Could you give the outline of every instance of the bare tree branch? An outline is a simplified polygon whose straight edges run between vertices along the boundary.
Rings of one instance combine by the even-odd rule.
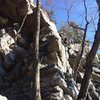
[[[85,16],[86,24],[88,21],[88,16],[87,11],[86,0],[83,0],[85,12]]]
[[[93,45],[88,55],[86,60],[85,71],[84,78],[83,78],[80,90],[77,100],[86,100],[87,92],[88,92],[88,88],[90,81],[92,73],[92,63],[94,59],[98,49],[100,42],[100,13],[99,15],[99,19],[96,33],[94,39]],[[98,0],[96,0],[98,5],[99,10],[100,12],[100,1]]]
[[[87,16],[88,18],[87,13],[87,11],[86,0],[83,0],[84,4],[85,12],[85,18],[86,24],[85,25],[83,38],[80,49],[79,53],[75,60],[75,63],[73,69],[74,67],[74,77],[76,80],[77,74],[77,73],[81,60],[84,50],[85,44],[86,35],[88,26],[89,24]]]

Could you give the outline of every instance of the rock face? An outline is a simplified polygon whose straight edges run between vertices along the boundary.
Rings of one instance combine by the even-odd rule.
[[[33,61],[34,53],[34,34],[36,30],[35,17],[36,19],[36,8],[34,4],[32,4],[31,0],[17,0],[11,1],[13,0],[8,0],[4,2],[1,0],[0,3],[0,13],[2,12],[8,19],[8,17],[19,24],[19,27],[18,25],[15,31],[13,27],[6,27],[6,29],[1,29],[0,32],[0,94],[5,96],[10,100],[28,100],[32,99],[32,87],[31,68]],[[45,11],[41,9],[41,19],[40,46],[39,44],[40,50],[40,56],[39,54],[40,60],[40,76],[41,82],[40,80],[41,86],[41,92],[42,100],[76,100],[78,95],[81,81],[83,76],[83,72],[79,72],[79,76],[77,80],[79,80],[76,82],[73,78],[73,69],[74,61],[79,51],[80,44],[71,44],[70,47],[64,47],[62,43],[61,37],[60,37],[58,32],[57,31],[55,24],[49,20],[48,16]],[[94,83],[96,87],[100,82],[97,85],[96,83],[99,80],[100,76],[96,75],[100,72],[96,69],[94,67],[94,72],[92,78],[97,80],[92,82],[91,83],[89,87],[89,96],[93,99],[91,100],[95,100],[94,98],[96,98],[96,100],[99,100],[99,98],[98,94],[100,91],[94,87]],[[25,22],[22,28],[19,33],[17,33],[18,29],[19,29],[22,22],[22,20],[26,13],[27,13],[27,18],[26,16]],[[82,59],[86,58],[87,53],[89,50],[87,47],[85,51]],[[14,8],[12,11],[10,7]],[[5,5],[5,8],[3,7]],[[3,10],[2,7],[4,8]],[[17,10],[18,12],[15,11]]]
[[[46,50],[48,54],[46,55],[51,57],[55,56],[54,60],[56,61],[51,61],[50,62],[50,58],[49,59],[49,62],[45,62],[47,61],[44,62],[48,64],[50,63],[51,64],[55,63],[59,65],[59,67],[64,71],[62,72],[66,72],[66,63],[65,58],[66,60],[65,53],[65,49],[61,42],[61,37],[60,37],[58,32],[57,31],[55,24],[50,21],[46,13],[41,9],[41,27],[40,44],[41,47],[41,44],[43,49],[44,47]],[[11,14],[12,20],[13,20],[17,21],[12,17],[16,15],[16,17],[20,25],[21,20],[25,17],[26,14],[28,14],[22,29],[21,29],[20,33],[25,40],[25,45],[30,45],[31,42],[32,44],[32,39],[33,40],[35,39],[30,38],[33,36],[34,38],[34,34],[32,33],[35,33],[36,24],[35,24],[34,20],[35,20],[36,16],[33,15],[36,15],[36,11],[35,6],[33,10],[33,7],[32,9],[28,0],[24,0],[20,1],[21,0],[16,1],[8,0],[10,1],[5,1],[5,3],[0,2],[1,7],[0,9],[2,13],[3,13],[8,16],[9,16],[10,12]],[[12,7],[13,6],[14,9],[17,9],[18,12],[14,11],[15,12],[11,12],[10,9],[9,12],[6,11],[8,7],[9,9]],[[41,57],[45,59],[46,60],[48,60],[48,57],[44,56],[41,52]],[[3,12],[2,6],[4,6],[4,4],[6,8]],[[43,43],[46,43],[47,41],[47,47],[45,48],[45,44]],[[10,5],[11,3],[12,5],[11,7]],[[18,7],[15,5],[19,5]],[[33,49],[34,51],[34,47],[33,45]],[[55,55],[51,55],[53,54],[55,53]],[[30,47],[26,48],[29,49],[29,48]],[[32,22],[34,22],[34,23],[31,23]],[[21,10],[20,8],[21,6]],[[29,21],[30,23],[29,25]],[[34,41],[33,42],[34,43]]]
[[[1,78],[0,82],[1,80],[0,88],[2,88],[0,92],[3,95],[7,96],[9,100],[16,100],[21,99],[25,100],[25,98],[27,98],[26,100],[29,100],[31,91],[31,77],[27,75],[27,74],[23,76],[22,68],[24,68],[24,65],[21,63],[24,63],[25,65],[24,59],[26,58],[21,59],[22,56],[23,58],[23,53],[21,52],[24,52],[24,56],[26,55],[25,51],[22,47],[18,47],[20,46],[14,43],[16,43],[12,37],[8,33],[4,32],[0,39],[1,41],[1,56],[3,55],[4,62],[3,60],[3,62],[4,64],[1,63],[1,68],[3,71],[4,72],[0,71]],[[52,49],[47,49],[51,51],[49,52],[45,55],[46,56],[42,55],[41,68],[40,70],[41,74],[41,92],[43,100],[51,100],[55,99],[60,100],[66,100],[65,97],[67,98],[67,93],[73,97],[74,99],[75,91],[70,88],[72,86],[67,86],[67,82],[65,81],[65,77],[64,72],[66,71],[64,71],[62,62],[60,60],[61,55],[59,56],[56,51],[60,51],[58,46],[55,50],[53,46],[53,48],[48,45],[47,48],[49,47]],[[58,42],[54,43],[58,45]],[[41,50],[40,53],[41,54],[42,54]],[[9,53],[9,57],[7,56]],[[5,42],[3,41],[4,39],[5,41]],[[2,65],[6,64],[5,65],[5,66]],[[50,40],[49,43],[51,42]],[[70,97],[69,95],[68,98]],[[14,44],[14,48],[13,46]],[[64,50],[63,48],[62,50]],[[12,53],[13,51],[13,55]],[[9,72],[10,70],[10,74]],[[19,77],[20,75],[20,79]],[[28,51],[27,52],[28,54]]]
[[[22,0],[23,2],[27,2],[22,4],[27,6],[23,6],[21,10],[20,7],[20,1],[15,2],[17,1],[12,2],[12,1],[13,0],[5,1],[5,3],[1,2],[0,3],[1,7],[4,5],[8,8],[3,11],[4,10],[0,8],[0,11],[6,15],[8,18],[10,14],[10,16],[15,22],[17,20],[14,18],[18,18],[18,23],[21,19],[27,12],[28,10],[28,14],[26,20],[22,29],[20,32],[20,34],[14,34],[17,33],[17,32],[11,29],[5,30],[6,29],[2,29],[6,32],[1,31],[0,44],[0,49],[2,63],[1,61],[0,66],[2,71],[0,73],[1,77],[1,81],[0,88],[3,87],[4,87],[0,92],[3,95],[7,96],[9,100],[19,100],[17,99],[25,100],[27,98],[26,100],[28,100],[31,98],[30,94],[29,94],[31,90],[31,77],[27,75],[28,74],[24,71],[23,73],[24,68],[29,69],[28,67],[29,67],[28,63],[32,63],[32,62],[28,60],[31,58],[30,55],[32,53],[30,49],[31,47],[31,43],[35,44],[34,43],[34,40],[30,37],[34,36],[35,28],[35,23],[34,21],[35,19],[34,14],[35,16],[36,10],[37,9],[33,8],[31,10],[30,5],[28,7],[29,1],[28,3],[27,0],[24,1]],[[41,9],[41,24],[40,43],[40,62],[41,64],[42,65],[45,66],[43,69],[41,65],[41,69],[41,88],[42,98],[45,100],[57,99],[58,100],[64,100],[64,90],[65,92],[67,88],[67,84],[64,77],[64,74],[67,70],[68,69],[66,65],[68,62],[67,63],[66,58],[68,59],[65,54],[65,49],[61,41],[61,37],[60,37],[58,32],[57,31],[55,24],[51,22],[45,12]],[[9,5],[13,6],[14,7],[13,11],[15,8],[17,9],[19,14],[17,16],[15,11],[13,12],[12,13],[9,9],[9,13],[7,10],[10,6]],[[19,8],[16,8],[16,3],[18,3],[19,4]],[[45,73],[45,70],[46,70],[47,73]],[[29,25],[29,21],[30,23],[30,27]],[[24,7],[26,8],[24,9],[23,7]],[[34,45],[33,48],[34,50]],[[33,9],[33,13],[32,11]]]

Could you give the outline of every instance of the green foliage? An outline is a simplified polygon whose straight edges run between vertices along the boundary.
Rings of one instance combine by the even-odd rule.
[[[65,41],[65,38],[67,42],[70,43],[80,43],[82,40],[83,36],[83,32],[79,29],[78,30],[78,26],[75,22],[71,21],[71,22],[68,23],[70,24],[65,25],[60,28],[59,32],[61,36],[63,41]]]

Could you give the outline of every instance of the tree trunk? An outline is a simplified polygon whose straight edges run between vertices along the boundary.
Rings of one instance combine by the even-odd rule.
[[[33,54],[34,58],[34,60],[33,63],[34,61],[33,66],[33,94],[32,92],[33,96],[32,94],[32,100],[41,100],[40,86],[40,74],[39,61],[39,41],[40,27],[40,6],[41,0],[37,0],[37,14],[36,18],[37,16],[36,21],[36,28],[35,39],[35,43],[32,44],[35,44],[34,56]],[[34,37],[33,38],[34,40]]]
[[[86,100],[87,92],[88,92],[88,88],[90,80],[92,73],[92,63],[94,59],[100,43],[100,16],[99,14],[99,19],[97,29],[94,40],[93,45],[88,55],[86,60],[85,71],[84,78],[83,78],[80,90],[77,100]],[[100,9],[99,10],[100,12]]]
[[[87,30],[89,24],[87,15],[87,11],[86,0],[83,0],[84,4],[85,14],[85,18],[86,24],[85,25],[83,39],[81,45],[81,50],[79,52],[78,56],[76,57],[74,69],[74,77],[76,80],[77,75],[78,67],[79,69],[79,64],[80,64],[83,53],[84,52],[85,42]]]
[[[76,59],[75,60],[75,64],[73,68],[74,68],[74,77],[76,80],[77,74],[77,73],[81,59],[84,51],[85,44],[85,40],[88,26],[89,22],[87,22],[85,26],[83,39],[82,42],[81,46],[81,50],[80,50],[78,55]]]

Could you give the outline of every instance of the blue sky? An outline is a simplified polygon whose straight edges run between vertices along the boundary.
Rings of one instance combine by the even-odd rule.
[[[82,0],[51,0],[51,3],[49,4],[48,5],[47,0],[42,0],[42,4],[45,8],[46,9],[53,9],[55,12],[55,18],[57,23],[57,27],[58,29],[62,26],[60,25],[67,24],[67,10],[68,8],[69,10],[70,6],[74,6],[71,8],[70,15],[70,19],[68,19],[76,22],[76,23],[82,27],[86,26],[85,25],[84,14],[84,6]],[[95,26],[96,29],[97,19],[98,21],[97,14],[97,6],[95,0],[87,0],[87,4],[86,2],[87,5],[88,19],[91,23],[89,25],[87,35],[87,39],[90,39],[88,40],[93,41],[94,37],[95,31],[94,27]],[[89,20],[93,20],[91,19],[95,19],[94,21],[95,25],[92,25],[94,24]],[[70,1],[72,3],[67,3],[66,1]],[[69,5],[69,9],[68,7]]]

